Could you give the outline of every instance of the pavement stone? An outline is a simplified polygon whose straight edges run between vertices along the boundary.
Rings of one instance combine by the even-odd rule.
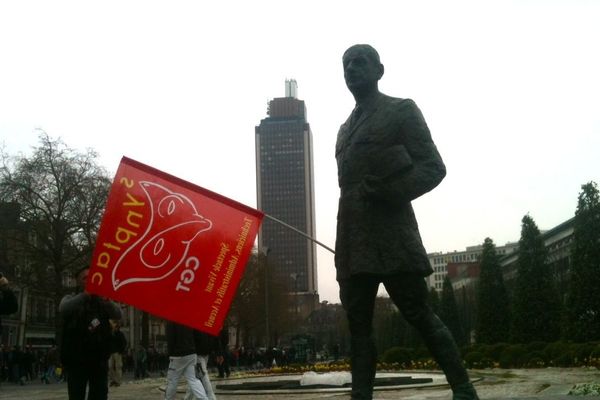
[[[578,400],[566,394],[577,383],[600,382],[600,371],[596,369],[574,368],[564,369],[555,368],[520,370],[484,370],[470,371],[472,378],[484,378],[474,383],[481,400]],[[44,384],[37,382],[29,382],[23,386],[3,382],[0,386],[0,400],[67,400],[66,383]],[[122,386],[109,388],[108,400],[161,400],[165,393],[159,389],[165,386],[165,377],[156,377],[136,381],[127,376]],[[375,391],[373,400],[390,400],[394,399],[413,400],[451,400],[451,392],[447,386],[426,388]],[[217,392],[218,400],[302,400],[317,399],[350,400],[350,393],[266,394],[241,395],[237,394],[225,394]],[[600,396],[586,396],[584,400],[600,400]],[[183,399],[183,385],[178,393],[177,400]],[[215,385],[220,379],[213,379]]]

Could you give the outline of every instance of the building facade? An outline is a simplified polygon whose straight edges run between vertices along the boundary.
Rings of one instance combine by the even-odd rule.
[[[541,233],[542,239],[547,251],[546,265],[551,270],[557,290],[561,296],[563,303],[564,303],[568,289],[571,264],[571,250],[573,245],[574,235],[574,217],[550,229]],[[502,268],[504,280],[510,293],[517,275],[519,255],[519,251],[515,251],[500,258],[500,264]]]
[[[314,176],[313,168],[312,133],[307,119],[305,102],[297,98],[297,85],[295,80],[286,80],[286,97],[271,99],[267,111],[268,117],[261,120],[260,125],[255,128],[256,165],[258,208],[266,214],[291,226],[311,237],[315,237]],[[313,242],[289,228],[268,218],[264,218],[258,238],[259,250],[268,255],[269,270],[289,286],[289,292],[295,296],[296,311],[307,316],[318,303],[316,246]]]
[[[482,245],[468,246],[464,251],[442,252],[431,253],[427,255],[434,272],[427,278],[429,286],[435,288],[436,291],[440,292],[442,291],[443,281],[448,273],[448,265],[450,264],[467,263],[465,264],[476,262],[480,259],[482,253],[483,247]],[[503,246],[496,246],[497,254],[502,257],[513,253],[518,250],[518,242],[510,242]]]

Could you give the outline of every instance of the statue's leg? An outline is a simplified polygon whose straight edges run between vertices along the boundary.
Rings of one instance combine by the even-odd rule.
[[[433,357],[445,374],[448,382],[452,388],[454,400],[467,400],[478,399],[476,392],[471,383],[466,369],[463,364],[458,348],[450,331],[431,309],[427,303],[428,292],[426,283],[422,277],[414,276],[398,276],[400,277],[385,279],[384,284],[390,296],[407,321],[417,329]]]
[[[373,276],[362,276],[340,281],[340,298],[348,319],[351,336],[351,344],[352,400],[371,400],[376,370],[376,362],[377,354],[374,340],[372,334],[372,324],[374,304],[379,283]]]

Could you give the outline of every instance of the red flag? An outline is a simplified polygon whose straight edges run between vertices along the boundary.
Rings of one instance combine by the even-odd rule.
[[[216,335],[220,331],[241,278],[263,216],[261,212],[123,156],[112,185],[93,255],[86,290],[136,307],[161,317]]]

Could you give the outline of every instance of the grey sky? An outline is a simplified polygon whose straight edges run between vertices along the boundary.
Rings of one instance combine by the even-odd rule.
[[[104,1],[26,1],[0,2],[0,137],[9,152],[27,151],[37,143],[36,127],[78,149],[90,147],[100,152],[102,164],[113,174],[123,154],[254,207],[256,203],[254,171],[254,128],[266,114],[267,100],[283,96],[285,78],[297,79],[300,99],[305,100],[314,140],[318,240],[333,246],[338,192],[333,148],[337,130],[354,105],[342,79],[341,54],[353,43],[371,43],[380,53],[386,72],[379,86],[383,92],[392,96],[413,98],[422,110],[448,169],[448,176],[437,189],[414,203],[425,246],[429,252],[465,249],[489,236],[499,245],[519,238],[521,217],[529,212],[541,229],[548,229],[573,216],[580,185],[591,180],[600,181],[600,51],[600,2],[590,1],[303,1],[230,1],[212,2]],[[338,301],[332,257],[326,250],[319,250],[319,289],[322,299]]]

